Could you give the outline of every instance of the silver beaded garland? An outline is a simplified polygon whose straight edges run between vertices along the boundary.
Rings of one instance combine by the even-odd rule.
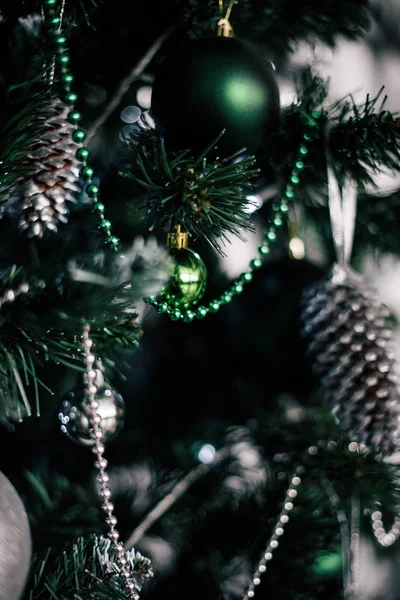
[[[274,551],[279,545],[279,539],[284,533],[285,526],[289,521],[289,516],[294,506],[294,501],[298,494],[297,488],[301,483],[300,475],[304,473],[304,467],[300,465],[296,468],[296,473],[292,476],[290,484],[287,490],[281,511],[265,550],[253,575],[252,580],[248,588],[243,600],[248,600],[254,597],[256,588],[261,582],[261,575],[267,571],[267,564],[272,560]]]
[[[138,595],[135,590],[135,585],[131,577],[131,573],[126,567],[127,562],[123,545],[119,541],[120,534],[116,528],[117,524],[117,519],[114,514],[114,506],[111,500],[112,493],[110,488],[108,487],[109,477],[106,472],[107,462],[103,456],[105,449],[103,441],[103,430],[101,426],[102,420],[101,416],[98,412],[100,402],[95,398],[99,388],[95,385],[96,377],[96,371],[93,367],[96,359],[92,351],[93,343],[90,337],[90,326],[86,323],[83,329],[82,344],[86,367],[87,389],[87,402],[90,425],[90,430],[93,444],[92,451],[96,458],[94,465],[98,473],[97,479],[99,483],[100,489],[99,493],[103,500],[102,509],[106,516],[106,522],[109,528],[108,536],[110,539],[116,554],[116,562],[124,579],[124,586],[129,593],[131,600],[138,600]]]

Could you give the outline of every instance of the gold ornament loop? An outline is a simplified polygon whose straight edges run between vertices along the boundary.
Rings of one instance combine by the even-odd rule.
[[[234,35],[233,28],[229,22],[226,18],[222,18],[218,21],[217,28],[217,36],[222,37],[234,37]]]
[[[223,0],[219,0],[219,5],[221,17],[217,24],[217,36],[222,37],[234,37],[234,33],[233,28],[229,21],[230,15],[234,4],[234,0],[231,0],[224,17],[223,14]]]

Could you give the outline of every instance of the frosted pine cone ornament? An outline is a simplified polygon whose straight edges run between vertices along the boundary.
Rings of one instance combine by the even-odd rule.
[[[312,368],[329,400],[333,414],[350,441],[355,441],[381,458],[387,459],[400,451],[400,395],[397,383],[398,367],[390,341],[393,332],[388,308],[380,302],[377,291],[368,286],[362,276],[353,271],[350,265],[356,218],[357,196],[358,191],[356,182],[346,175],[341,188],[336,175],[327,143],[327,173],[329,212],[333,241],[337,259],[331,270],[324,279],[304,291],[302,299],[302,312],[303,334],[308,344],[307,352],[312,362]]]
[[[400,416],[400,396],[398,386],[398,368],[391,345],[392,329],[389,309],[379,302],[377,292],[366,284],[360,276],[347,267],[335,264],[330,273],[322,280],[313,285],[302,294],[302,312],[303,334],[308,344],[308,354],[312,362],[312,368],[328,398],[334,415],[351,441],[356,441],[381,457],[389,457],[400,450],[399,420]]]
[[[31,147],[30,151],[21,165],[23,174],[16,182],[9,194],[9,203],[13,208],[13,214],[17,215],[19,229],[27,233],[29,237],[42,238],[46,232],[57,232],[60,223],[67,224],[69,211],[67,203],[76,201],[76,196],[81,192],[80,177],[80,164],[75,155],[80,146],[73,138],[73,133],[76,127],[68,121],[68,114],[71,108],[58,99],[54,99],[49,105],[45,113],[37,117],[46,122],[46,132]]]

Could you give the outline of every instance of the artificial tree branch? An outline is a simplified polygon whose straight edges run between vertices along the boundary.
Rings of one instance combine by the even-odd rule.
[[[169,37],[176,26],[171,26],[157,38],[144,55],[132,69],[125,78],[122,79],[114,95],[105,107],[103,112],[93,122],[87,131],[86,140],[87,144],[91,140],[98,130],[106,121],[120,103],[123,97],[128,91],[132,84],[144,71],[148,66],[162,46],[165,41]]]
[[[340,532],[341,544],[343,556],[342,572],[343,574],[343,592],[347,599],[348,595],[348,591],[351,590],[351,559],[350,536],[350,525],[344,509],[342,508],[340,498],[333,485],[327,477],[321,477],[321,483],[329,498],[332,510],[335,514],[339,524]]]
[[[201,464],[193,469],[179,481],[167,495],[152,509],[135,529],[124,544],[125,549],[128,550],[133,547],[154,524],[182,497],[194,483],[228,458],[231,452],[231,446],[220,449],[215,455],[213,462],[208,464]]]

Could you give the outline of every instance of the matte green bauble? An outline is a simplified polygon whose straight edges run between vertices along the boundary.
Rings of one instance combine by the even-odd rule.
[[[279,90],[271,64],[261,56],[248,44],[235,38],[228,38],[215,36],[194,40],[166,57],[160,66],[153,85],[151,111],[157,125],[168,146],[176,150],[189,149],[195,152],[203,152],[220,134],[223,129],[227,130],[217,146],[224,156],[244,149],[253,154],[260,146],[268,141],[268,136],[279,124],[280,105]]]
[[[166,285],[163,289],[161,295],[168,304],[177,308],[186,308],[197,303],[203,295],[206,286],[207,276],[206,266],[200,256],[195,252],[188,248],[170,248],[170,254],[173,258],[174,264],[170,278]]]

